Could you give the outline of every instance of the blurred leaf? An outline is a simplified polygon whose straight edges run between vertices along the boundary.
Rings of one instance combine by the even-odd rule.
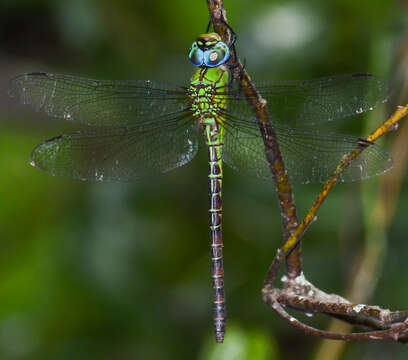
[[[199,360],[250,360],[254,359],[261,360],[268,360],[279,359],[277,345],[272,337],[268,336],[263,332],[258,330],[245,330],[236,323],[228,324],[227,336],[225,339],[223,344],[216,344],[212,335],[211,338],[203,348]]]

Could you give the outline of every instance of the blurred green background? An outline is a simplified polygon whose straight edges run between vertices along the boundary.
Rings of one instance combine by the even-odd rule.
[[[249,179],[229,169],[225,169],[224,196],[224,234],[228,325],[225,345],[215,345],[212,335],[206,153],[202,148],[195,160],[181,169],[157,178],[134,184],[92,184],[51,177],[28,165],[30,151],[43,140],[70,130],[66,124],[15,105],[7,98],[7,82],[13,75],[30,71],[56,72],[102,79],[148,79],[182,83],[187,82],[192,71],[187,55],[190,44],[207,27],[208,13],[205,1],[83,0],[59,1],[1,0],[0,5],[0,295],[0,359],[99,359],[316,359],[320,340],[305,335],[280,320],[262,301],[260,292],[265,273],[282,239],[279,213],[272,184]],[[407,9],[406,2],[383,0],[296,0],[225,0],[228,19],[238,36],[237,49],[240,57],[246,59],[246,68],[254,79],[304,79],[341,73],[370,72],[389,79],[396,90],[388,106],[346,122],[341,130],[363,137],[399,103],[408,102],[404,93]],[[340,185],[333,192],[305,237],[304,265],[307,278],[324,290],[344,294],[362,256],[371,206],[378,192],[378,178],[361,183]],[[371,279],[377,288],[367,301],[395,309],[408,308],[408,296],[406,256],[408,252],[406,217],[408,206],[406,185],[398,196],[396,212],[381,244],[378,269]],[[347,344],[341,356],[346,359],[407,359],[408,350],[404,346],[388,342]],[[295,188],[299,216],[304,215],[320,186],[304,186]],[[323,329],[330,321],[318,317],[305,320]],[[391,134],[383,145],[389,148],[398,134]]]

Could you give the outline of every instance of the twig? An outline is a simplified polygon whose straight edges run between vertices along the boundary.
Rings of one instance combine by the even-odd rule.
[[[287,305],[291,305],[291,301],[296,303],[296,297],[291,299],[290,296],[284,295],[280,289],[273,288],[269,285],[263,289],[263,295],[264,301],[276,311],[279,316],[290,324],[300,329],[305,333],[327,339],[336,340],[343,340],[348,341],[355,340],[374,340],[391,339],[395,341],[406,342],[407,340],[408,318],[405,316],[403,321],[398,321],[394,323],[390,323],[385,330],[370,331],[357,333],[337,333],[320,330],[304,324],[292,316],[282,307],[281,303]],[[350,308],[356,310],[351,310],[351,312],[358,313],[358,305],[348,304],[330,303],[324,302],[322,303],[326,308],[331,306],[335,309],[339,309],[342,305],[347,305],[347,309],[340,309],[343,311],[349,311]],[[379,314],[379,308],[375,307],[376,313]],[[309,305],[313,304],[313,302],[308,300]],[[388,310],[384,310],[382,311],[389,312]],[[319,311],[322,306],[319,306]]]
[[[334,172],[327,181],[306,215],[305,217],[282,247],[275,258],[267,274],[265,281],[266,285],[273,283],[276,278],[277,273],[284,258],[288,255],[301,239],[304,233],[314,220],[318,211],[330,192],[338,181],[341,174],[360,153],[368,146],[367,144],[375,141],[388,132],[395,129],[397,126],[398,121],[408,113],[408,106],[403,106],[397,108],[393,115],[372,133],[368,136],[366,140],[361,142],[352,152],[344,156]]]
[[[382,265],[387,243],[387,230],[395,214],[401,188],[403,178],[406,170],[408,157],[408,147],[406,146],[408,139],[408,123],[404,122],[399,128],[397,137],[393,141],[390,152],[395,164],[393,171],[388,173],[380,178],[379,183],[374,185],[379,190],[374,190],[377,194],[373,203],[364,206],[367,220],[365,226],[367,230],[365,236],[364,243],[361,256],[356,257],[355,263],[352,267],[355,271],[346,292],[346,297],[356,302],[366,302],[371,296],[378,280],[378,274]],[[317,360],[324,360],[328,358],[335,360],[341,358],[345,347],[345,343],[328,341],[323,341],[319,343],[314,359]],[[345,333],[350,332],[353,326],[351,322],[340,322],[333,320],[327,330],[334,332],[341,332]],[[363,199],[366,192],[369,197],[373,192],[372,186],[368,185],[364,185]],[[400,92],[401,95],[397,102],[402,103],[406,97],[404,93]]]

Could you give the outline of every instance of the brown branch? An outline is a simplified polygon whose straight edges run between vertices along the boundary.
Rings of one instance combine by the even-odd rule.
[[[390,328],[393,324],[404,322],[408,315],[408,311],[402,311],[392,312],[387,309],[382,309],[377,306],[373,306],[362,304],[354,304],[336,294],[328,294],[319,289],[305,279],[303,274],[295,279],[289,279],[283,276],[284,289],[276,292],[276,300],[282,305],[311,314],[316,313],[323,313],[333,316],[357,326],[379,330],[384,330]]]
[[[393,313],[386,309],[382,309],[375,306],[369,306],[362,304],[351,304],[337,295],[328,295],[308,283],[309,285],[301,284],[293,285],[284,290],[274,288],[268,284],[263,290],[263,301],[273,308],[279,316],[293,326],[297,327],[307,334],[327,339],[336,340],[354,341],[390,339],[403,343],[408,342],[408,320],[406,312],[397,312]],[[320,330],[305,324],[293,317],[286,311],[282,305],[291,307],[312,313],[315,312],[324,313],[336,316],[346,321],[353,321],[357,325],[382,330],[374,330],[357,333],[338,333]],[[293,288],[298,289],[307,288],[305,296],[293,294]],[[321,295],[324,300],[320,301],[310,296],[311,292],[316,292],[313,294],[319,294],[318,299]],[[334,298],[341,301],[328,302],[326,298]],[[378,322],[372,319],[378,317]]]
[[[298,225],[296,210],[292,189],[279,147],[275,132],[269,117],[266,107],[267,102],[256,89],[251,79],[238,58],[234,58],[234,53],[230,60],[230,64],[234,64],[233,76],[241,81],[241,86],[248,102],[251,106],[256,117],[265,147],[265,153],[275,185],[278,197],[284,233],[284,240],[287,241],[291,236],[293,232]],[[227,25],[226,11],[223,7],[223,0],[207,0],[211,21],[216,32],[220,34],[224,42],[230,43],[231,35]],[[287,275],[293,278],[297,277],[302,272],[301,255],[301,246],[299,241],[295,248],[287,258]]]

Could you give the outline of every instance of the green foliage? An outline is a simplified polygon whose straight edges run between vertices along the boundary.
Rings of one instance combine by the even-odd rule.
[[[277,352],[277,346],[273,338],[261,331],[257,330],[244,329],[236,324],[231,324],[228,329],[228,339],[226,339],[223,346],[218,346],[214,342],[212,337],[204,347],[199,360],[249,360],[253,359],[262,360],[268,360],[279,359]]]

